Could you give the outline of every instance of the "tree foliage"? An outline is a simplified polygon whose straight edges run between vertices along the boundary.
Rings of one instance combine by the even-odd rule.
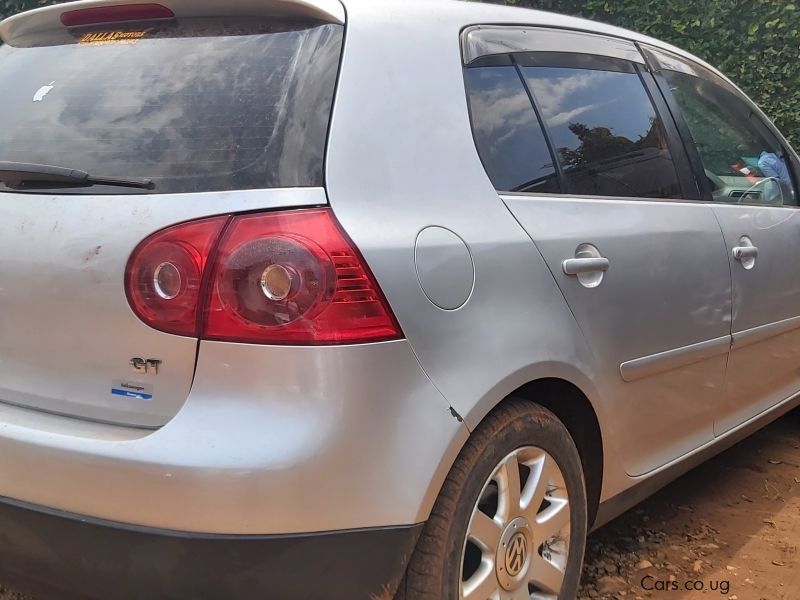
[[[571,14],[628,28],[676,45],[700,57],[721,70],[754,99],[796,145],[800,147],[800,8],[796,0],[489,0],[502,3]]]
[[[625,27],[670,42],[699,56],[719,68],[738,84],[773,118],[784,133],[800,145],[800,8],[795,0],[486,0],[576,15]],[[0,0],[0,18],[24,10],[53,3],[53,0]]]
[[[10,16],[22,11],[36,8],[50,4],[58,3],[54,0],[0,0],[0,19]]]

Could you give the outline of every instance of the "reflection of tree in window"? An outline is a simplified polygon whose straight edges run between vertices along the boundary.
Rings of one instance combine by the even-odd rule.
[[[574,150],[567,147],[558,148],[562,163],[566,167],[577,167],[594,163],[616,157],[620,157],[649,148],[662,148],[662,142],[660,128],[655,118],[651,118],[649,128],[646,134],[633,141],[623,136],[614,134],[610,128],[601,126],[591,128],[581,122],[570,123],[569,129],[582,143]]]
[[[273,20],[222,19],[213,21],[193,20],[164,24],[149,30],[148,37],[134,44],[82,44],[48,45],[22,50],[0,44],[0,83],[12,76],[18,85],[4,87],[4,111],[0,111],[0,152],[6,161],[70,166],[112,177],[154,179],[158,193],[166,193],[320,185],[323,178],[324,148],[336,74],[342,30],[334,25],[309,25]],[[44,72],[58,81],[58,93],[31,111],[29,89],[38,89]],[[106,193],[126,193],[126,189],[116,188]],[[91,76],[86,75],[86,64],[92,64]]]
[[[581,143],[574,149],[563,147],[559,148],[560,161],[564,166],[574,193],[601,195],[616,195],[642,197],[674,197],[679,193],[669,155],[666,149],[662,128],[657,120],[652,117],[647,132],[635,141],[621,135],[617,135],[608,127],[601,126],[591,127],[579,122],[572,123],[567,127]]]
[[[564,169],[570,194],[639,197],[680,197],[681,191],[662,125],[640,77],[633,66],[627,68],[616,63],[614,67],[623,70],[608,70],[537,66],[524,68],[524,72],[550,131],[559,161]]]

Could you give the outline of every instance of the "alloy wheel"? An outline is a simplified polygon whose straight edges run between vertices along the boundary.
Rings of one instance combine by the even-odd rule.
[[[462,553],[460,592],[460,600],[557,600],[563,583],[569,554],[570,522],[570,504],[564,477],[554,458],[543,450],[530,445],[513,451],[501,461],[485,484],[473,509]]]

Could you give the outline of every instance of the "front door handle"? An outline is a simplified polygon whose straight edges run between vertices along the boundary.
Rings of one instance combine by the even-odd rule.
[[[563,261],[562,266],[564,273],[568,275],[579,275],[588,273],[603,272],[609,271],[610,263],[608,259],[603,257],[592,257],[590,258],[574,258]]]
[[[758,254],[758,247],[754,246],[738,246],[733,248],[733,255],[736,260],[740,261],[744,261],[749,259],[753,259],[757,258]]]

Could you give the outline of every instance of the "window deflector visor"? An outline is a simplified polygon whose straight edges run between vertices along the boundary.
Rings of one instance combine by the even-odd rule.
[[[608,56],[644,65],[644,59],[634,43],[629,41],[595,34],[536,27],[502,26],[475,26],[466,29],[462,35],[462,48],[464,65],[469,65],[482,58],[496,55],[546,51],[551,52],[564,52]]]

